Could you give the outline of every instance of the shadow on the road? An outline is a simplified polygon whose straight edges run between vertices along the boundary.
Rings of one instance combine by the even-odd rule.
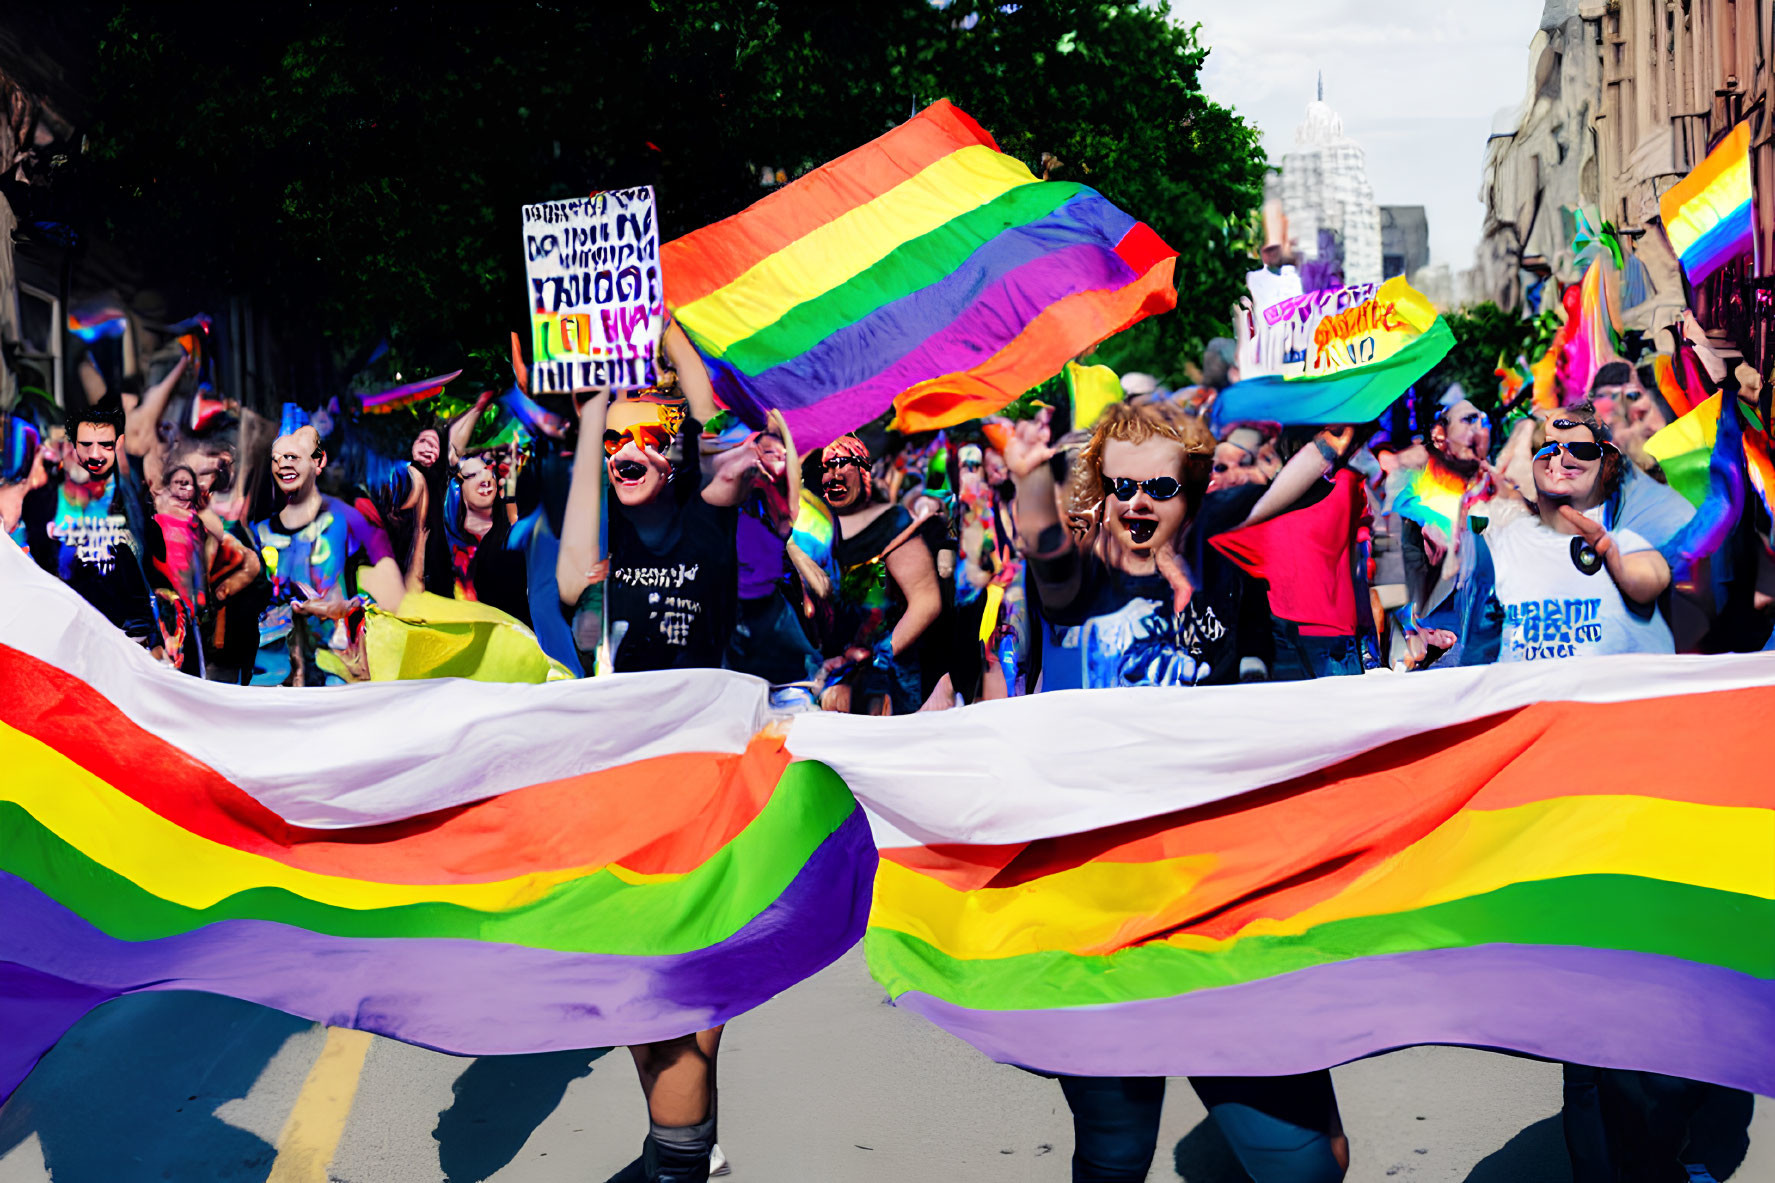
[[[1500,1148],[1477,1163],[1467,1177],[1464,1183],[1569,1183],[1571,1174],[1560,1115],[1556,1114],[1525,1127]]]
[[[1247,1183],[1248,1178],[1213,1118],[1206,1117],[1176,1144],[1173,1154],[1173,1163],[1177,1176],[1186,1183]]]
[[[0,1112],[0,1157],[35,1133],[49,1173],[59,1183],[113,1183],[126,1179],[260,1180],[264,1178],[276,1151],[269,1143],[214,1116],[216,1108],[248,1094],[264,1068],[290,1037],[313,1026],[307,1020],[230,998],[187,991],[131,995],[99,1006],[68,1032]]]
[[[446,1183],[480,1183],[512,1161],[534,1130],[556,1109],[571,1081],[590,1074],[593,1063],[612,1049],[602,1048],[536,1054],[477,1058],[454,1082],[452,1106],[442,1111],[433,1133]]]

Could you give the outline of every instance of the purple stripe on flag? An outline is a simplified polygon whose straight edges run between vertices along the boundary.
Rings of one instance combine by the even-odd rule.
[[[924,381],[966,371],[986,361],[1010,343],[1049,306],[1075,293],[1119,289],[1140,278],[1111,246],[1078,245],[1055,251],[1014,270],[976,298],[953,322],[932,324],[932,334],[918,347],[864,381],[835,391],[823,380],[798,385],[774,376],[787,367],[775,367],[756,379],[748,379],[720,360],[704,357],[716,395],[749,422],[761,423],[768,408],[782,408],[800,448],[818,447],[885,412],[899,394]],[[817,367],[825,344],[802,356]]]
[[[1650,1070],[1775,1096],[1775,983],[1716,966],[1651,954],[1575,947],[1497,944],[1364,957],[1315,967],[1249,983],[1113,1005],[1006,1011],[969,1010],[913,990],[895,1000],[1002,1062],[1073,1075],[1286,1075],[1316,1070],[1404,1046],[1438,1044],[1486,1047],[1599,1066]]]
[[[858,940],[866,924],[876,857],[867,822],[859,808],[823,842],[782,895],[731,937],[709,948],[672,956],[576,954],[460,939],[341,938],[265,921],[231,920],[156,941],[130,942],[108,937],[18,877],[0,874],[0,1033],[13,1051],[0,1059],[0,1101],[16,1086],[26,1070],[87,1009],[109,998],[146,990],[197,990],[240,998],[328,1024],[358,1028],[458,1055],[510,1054],[652,1042],[724,1023],[825,967]]]
[[[1754,222],[1751,204],[1747,201],[1722,218],[1682,253],[1681,262],[1692,284],[1698,283],[1736,257],[1751,252],[1754,245]]]

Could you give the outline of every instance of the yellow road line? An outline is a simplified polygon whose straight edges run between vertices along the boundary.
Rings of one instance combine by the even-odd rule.
[[[369,1032],[340,1028],[328,1028],[324,1046],[309,1072],[279,1136],[274,1161],[266,1183],[328,1183],[328,1169],[346,1127],[372,1037]]]

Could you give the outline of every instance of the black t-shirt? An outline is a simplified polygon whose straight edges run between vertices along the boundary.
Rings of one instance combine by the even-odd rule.
[[[905,599],[898,585],[888,573],[883,552],[913,521],[905,507],[893,504],[853,535],[845,531],[849,523],[840,518],[840,532],[833,539],[833,557],[841,575],[834,599],[836,621],[829,647],[834,655],[853,645],[869,648],[890,633],[905,611]],[[920,539],[913,536],[900,545],[920,545]]]
[[[1265,594],[1242,571],[1206,544],[1208,539],[1243,522],[1263,489],[1241,486],[1206,496],[1180,547],[1195,590],[1183,614],[1172,614],[1173,590],[1161,574],[1132,576],[1108,565],[1094,554],[1069,550],[1051,559],[1032,559],[1031,570],[1042,601],[1043,689],[1145,685],[1224,684],[1238,682],[1242,657],[1266,657],[1271,647]],[[1076,590],[1066,593],[1076,571]]]
[[[674,515],[656,549],[647,544],[619,500],[609,499],[608,541],[611,563],[605,607],[608,616],[613,665],[617,672],[719,667],[733,624],[738,588],[738,566],[736,550],[737,509],[712,506],[695,494],[674,507]]]
[[[114,472],[102,494],[87,495],[87,487],[58,479],[26,495],[22,509],[28,547],[40,567],[60,578],[128,635],[138,638],[150,637],[156,632],[150,594],[132,536],[124,500],[131,493]]]

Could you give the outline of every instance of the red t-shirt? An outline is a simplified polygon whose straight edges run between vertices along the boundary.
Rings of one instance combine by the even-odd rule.
[[[1351,552],[1366,506],[1360,475],[1345,468],[1336,474],[1333,491],[1317,504],[1212,537],[1211,544],[1253,577],[1268,583],[1271,615],[1297,624],[1303,636],[1353,636],[1359,630]]]

